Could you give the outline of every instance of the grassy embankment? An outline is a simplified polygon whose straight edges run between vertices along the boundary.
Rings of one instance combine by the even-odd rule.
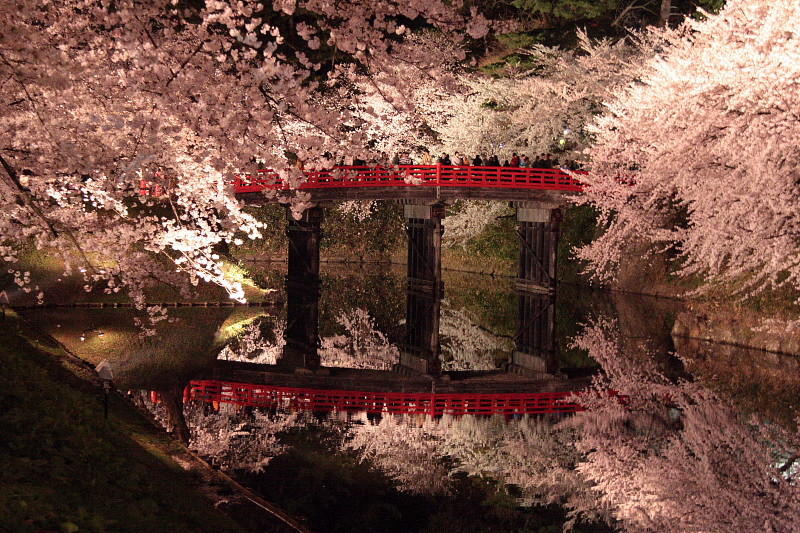
[[[104,420],[100,393],[86,380],[89,371],[72,362],[59,346],[39,337],[10,312],[2,322],[4,334],[0,349],[0,405],[0,465],[0,531],[17,533],[40,531],[113,531],[117,532],[240,531],[241,527],[213,507],[195,488],[198,481],[170,458],[171,450],[178,451],[178,445],[153,428],[148,421],[117,397],[111,396],[109,420]]]

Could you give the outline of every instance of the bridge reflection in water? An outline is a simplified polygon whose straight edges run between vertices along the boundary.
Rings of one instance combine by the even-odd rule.
[[[318,412],[330,412],[334,411],[397,414],[424,414],[432,416],[451,415],[479,415],[502,414],[507,415],[569,413],[583,411],[583,407],[569,399],[576,393],[569,392],[499,393],[425,393],[379,392],[348,390],[334,390],[282,387],[215,380],[199,380],[190,382],[184,393],[184,401],[199,400],[206,402],[273,409],[280,408]]]
[[[518,308],[514,351],[500,368],[481,371],[442,371],[439,325],[444,287],[441,263],[441,248],[445,207],[444,203],[404,205],[408,241],[405,332],[399,347],[399,356],[391,371],[326,367],[321,364],[319,347],[320,249],[324,211],[320,205],[307,209],[298,221],[287,212],[288,272],[286,277],[287,315],[284,351],[273,365],[220,360],[212,370],[197,376],[187,389],[186,401],[194,399],[253,407],[282,408],[319,412],[342,411],[365,411],[369,413],[418,414],[432,415],[497,414],[511,415],[577,412],[581,407],[566,399],[588,384],[588,377],[571,378],[558,366],[558,352],[554,336],[556,285],[555,261],[559,227],[559,209],[551,205],[526,203],[517,206],[520,243],[519,275],[516,284]]]

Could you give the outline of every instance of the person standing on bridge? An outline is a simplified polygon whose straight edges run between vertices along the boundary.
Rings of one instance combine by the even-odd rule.
[[[520,162],[519,166],[523,168],[528,168],[531,166],[531,162],[528,156],[527,155],[523,155]]]
[[[413,165],[414,163],[410,156],[408,152],[403,152],[400,156],[399,160],[399,164],[402,165]]]
[[[544,169],[549,168],[549,163],[547,155],[547,154],[542,153],[544,154],[540,154],[538,164],[538,168],[540,168]]]
[[[427,149],[422,152],[421,163],[423,165],[432,165],[433,161],[431,155]]]
[[[482,159],[480,154],[479,154],[477,155],[476,155],[472,162],[472,165],[475,166],[483,166],[483,159]]]
[[[510,161],[509,166],[514,167],[519,167],[520,165],[520,159],[517,153],[513,153],[512,157]]]
[[[451,165],[451,161],[449,155],[445,152],[440,159],[438,161],[439,164],[446,165]]]

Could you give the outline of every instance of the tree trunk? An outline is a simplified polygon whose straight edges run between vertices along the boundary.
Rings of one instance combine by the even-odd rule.
[[[664,27],[668,26],[671,9],[671,0],[662,0],[661,2],[659,18],[659,26]]]
[[[171,430],[178,439],[185,445],[189,445],[190,436],[190,432],[183,412],[182,389],[173,388],[168,390],[159,391],[164,403],[167,412],[168,422],[172,427],[167,430]]]

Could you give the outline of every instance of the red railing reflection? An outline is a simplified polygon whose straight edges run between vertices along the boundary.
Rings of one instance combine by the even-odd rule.
[[[361,411],[369,413],[448,415],[528,414],[571,413],[585,410],[579,404],[566,400],[574,395],[575,391],[526,393],[426,393],[380,392],[345,390],[330,390],[286,387],[215,380],[191,381],[186,391],[185,400],[195,399],[207,402],[227,403],[236,405],[322,412],[339,411]],[[612,390],[609,395],[618,396]]]

